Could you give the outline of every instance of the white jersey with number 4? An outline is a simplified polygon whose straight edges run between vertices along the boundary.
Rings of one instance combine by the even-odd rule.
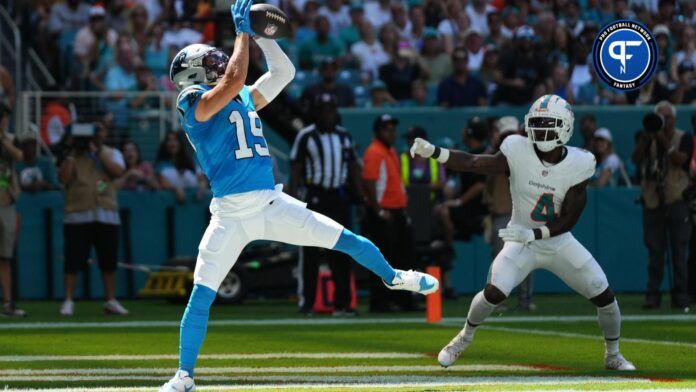
[[[507,159],[510,172],[510,190],[512,198],[513,208],[510,226],[518,226],[532,229],[540,227],[548,223],[560,215],[562,204],[568,189],[592,177],[594,173],[596,164],[594,155],[587,151],[579,148],[567,146],[567,154],[559,163],[553,164],[542,162],[536,153],[532,143],[525,137],[517,135],[512,135],[504,139],[500,149]]]

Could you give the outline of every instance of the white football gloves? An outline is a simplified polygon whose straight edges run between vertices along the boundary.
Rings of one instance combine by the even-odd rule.
[[[439,162],[445,164],[449,158],[450,153],[448,149],[444,148],[437,147],[432,144],[426,140],[420,138],[416,138],[410,150],[411,157],[418,155],[425,158],[429,158],[431,157],[435,159]]]
[[[533,230],[529,229],[514,227],[509,227],[498,230],[498,236],[506,242],[517,242],[527,244],[535,240],[535,235]]]
[[[413,158],[416,155],[426,158],[428,158],[432,156],[435,150],[435,146],[426,140],[420,138],[416,138],[413,144],[410,149],[410,153]]]

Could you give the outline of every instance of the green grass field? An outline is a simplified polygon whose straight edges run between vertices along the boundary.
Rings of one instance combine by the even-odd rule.
[[[442,370],[435,359],[436,354],[462,326],[470,298],[445,302],[443,323],[427,325],[421,313],[373,315],[364,312],[356,318],[340,319],[329,316],[300,317],[290,301],[253,301],[240,306],[214,306],[212,320],[197,368],[196,381],[200,390],[344,390],[348,391],[525,390],[696,389],[696,315],[685,315],[666,308],[657,312],[645,312],[640,309],[641,298],[637,296],[618,296],[624,316],[621,352],[640,369],[632,374],[619,374],[603,370],[603,345],[592,306],[578,296],[539,296],[535,301],[539,310],[530,313],[511,310],[497,313],[477,333],[475,341],[454,367]],[[76,316],[66,319],[57,317],[59,302],[23,302],[31,317],[21,320],[0,319],[0,388],[101,388],[105,390],[153,390],[171,377],[177,365],[178,322],[184,307],[160,301],[131,301],[125,303],[133,314],[125,318],[103,317],[100,302],[77,302]]]

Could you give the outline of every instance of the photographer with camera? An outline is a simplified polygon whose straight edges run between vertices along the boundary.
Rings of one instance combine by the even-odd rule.
[[[642,193],[644,241],[649,251],[648,282],[644,309],[659,309],[661,300],[660,288],[663,278],[665,254],[669,242],[674,279],[671,299],[673,307],[687,310],[690,301],[687,289],[687,271],[686,256],[691,230],[687,204],[684,199],[684,192],[689,184],[689,162],[693,149],[693,142],[691,136],[685,132],[675,128],[677,109],[667,101],[661,101],[656,105],[654,113],[647,114],[642,121],[644,129],[632,154],[633,161],[641,170],[641,185]]]
[[[128,315],[128,311],[115,298],[116,283],[115,274],[117,263],[119,230],[120,220],[116,192],[113,181],[124,173],[124,163],[117,158],[121,154],[115,154],[113,149],[103,144],[103,129],[98,133],[95,124],[72,124],[70,134],[72,142],[59,170],[59,178],[65,189],[65,207],[64,228],[65,250],[65,300],[60,309],[60,315],[72,316],[74,312],[74,304],[73,299],[77,273],[86,269],[92,246],[96,248],[98,263],[102,273],[105,297],[104,311],[108,314]]]
[[[6,126],[10,111],[9,107],[0,100],[0,286],[2,286],[3,304],[0,310],[0,316],[13,317],[23,317],[27,315],[24,310],[16,308],[12,295],[12,268],[11,261],[13,257],[17,233],[17,216],[15,205],[19,195],[20,189],[14,164],[23,160],[23,152],[15,146],[13,135],[6,132]]]

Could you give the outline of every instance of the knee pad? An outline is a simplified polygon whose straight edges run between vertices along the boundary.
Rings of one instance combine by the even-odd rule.
[[[487,284],[484,290],[484,296],[487,301],[492,304],[497,305],[503,302],[507,298],[505,294],[498,288],[491,284]]]

